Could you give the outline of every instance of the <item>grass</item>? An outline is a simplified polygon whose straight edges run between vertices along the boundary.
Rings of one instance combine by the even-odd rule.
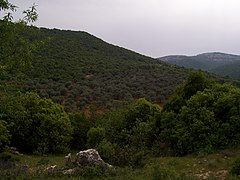
[[[151,179],[155,180],[160,179],[217,179],[238,179],[238,177],[234,177],[229,175],[228,173],[233,162],[238,158],[240,153],[240,149],[238,150],[231,150],[231,156],[227,156],[222,153],[217,153],[203,156],[191,155],[183,157],[166,157],[150,158],[146,161],[146,165],[142,168],[138,169],[133,169],[129,167],[121,168],[115,168],[109,172],[104,175],[100,176],[94,176],[95,170],[91,170],[92,175],[91,178],[102,179],[127,179],[132,180],[136,179],[139,180]],[[19,156],[20,164],[29,166],[32,172],[40,167],[43,169],[45,169],[50,166],[55,165],[60,169],[65,167],[64,156],[66,155],[54,155],[44,156],[28,155]],[[64,179],[68,177],[68,176],[61,175],[54,178],[59,178]],[[75,176],[71,179],[77,179],[82,176]],[[76,155],[76,152],[71,153]]]

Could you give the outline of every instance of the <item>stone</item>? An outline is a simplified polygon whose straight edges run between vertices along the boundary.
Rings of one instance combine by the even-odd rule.
[[[18,152],[16,147],[10,147],[9,150],[9,152],[15,155],[24,155],[20,153],[19,154],[19,150]]]
[[[67,175],[71,175],[75,173],[76,172],[76,168],[72,168],[74,169],[70,169],[63,171],[63,174]]]
[[[57,165],[53,165],[51,166],[46,168],[45,171],[50,172],[54,172],[54,170],[56,170]]]
[[[70,164],[72,161],[71,153],[70,153],[66,156],[65,157],[65,162],[66,164]]]
[[[98,165],[106,168],[111,167],[112,167],[112,166],[104,162],[100,156],[97,150],[93,149],[87,149],[89,150],[81,151],[80,152],[76,154],[76,158],[75,161],[79,166],[92,165]]]

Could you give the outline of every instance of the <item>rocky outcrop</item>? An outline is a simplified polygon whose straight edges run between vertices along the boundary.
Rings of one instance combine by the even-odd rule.
[[[80,152],[76,154],[76,158],[75,161],[79,166],[92,165],[98,165],[104,167],[110,167],[112,166],[108,164],[103,161],[99,154],[97,150],[93,149],[87,149],[89,150],[81,151]]]
[[[66,156],[65,157],[65,162],[66,164],[70,164],[74,165],[75,164],[76,166],[70,169],[64,170],[62,173],[66,175],[71,175],[75,173],[80,169],[85,166],[99,166],[105,169],[110,168],[112,168],[112,165],[108,165],[110,164],[104,162],[100,156],[97,150],[93,149],[89,149],[87,150],[78,152],[76,155],[75,161],[74,159],[73,161],[70,153]]]

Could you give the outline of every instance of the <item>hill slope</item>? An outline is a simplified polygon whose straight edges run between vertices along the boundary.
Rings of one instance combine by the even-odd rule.
[[[28,89],[35,89],[43,97],[50,97],[56,102],[65,105],[67,111],[75,111],[87,108],[90,104],[99,107],[105,106],[113,100],[130,100],[145,97],[151,101],[159,103],[164,102],[176,87],[179,84],[185,79],[189,71],[183,68],[176,67],[160,61],[147,57],[120,47],[109,44],[85,32],[78,32],[53,29],[41,29],[36,33],[27,33],[28,38],[48,39],[48,43],[35,55],[33,63],[33,68],[29,75],[29,80],[27,86]]]
[[[211,72],[216,73],[214,74],[225,75],[236,79],[240,79],[240,61],[235,61],[237,62],[230,63],[224,66],[221,66],[211,70]]]
[[[215,73],[219,75],[225,76],[229,75],[231,77],[235,78],[239,78],[240,76],[240,71],[239,66],[237,67],[233,67],[232,64],[237,63],[237,65],[240,61],[240,56],[215,52],[213,53],[207,53],[201,54],[194,56],[178,56],[180,55],[172,56],[168,56],[159,58],[160,60],[183,67],[198,69],[204,70],[206,71]],[[225,67],[230,70],[228,70],[224,71]],[[228,71],[232,71],[233,72],[228,72]]]

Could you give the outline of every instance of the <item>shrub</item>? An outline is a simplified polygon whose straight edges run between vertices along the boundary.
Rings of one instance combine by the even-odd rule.
[[[133,167],[142,167],[145,165],[146,161],[146,157],[147,153],[145,151],[136,149],[137,148],[132,147],[129,145],[124,147],[120,147],[120,146],[115,144],[114,147],[114,155],[111,156],[111,159],[108,160],[109,163],[115,166],[122,167],[126,166]]]
[[[192,73],[188,78],[185,84],[182,85],[178,87],[174,93],[170,98],[164,107],[164,109],[168,111],[172,111],[176,113],[179,113],[180,109],[185,105],[186,105],[186,101],[188,100],[199,91],[202,91],[207,88],[211,87],[211,86],[213,83],[203,72],[199,71]]]
[[[87,136],[88,140],[87,138],[87,146],[90,148],[96,148],[101,141],[105,138],[105,129],[103,128],[98,127],[96,128],[92,128],[88,131]]]
[[[0,113],[2,114],[2,118],[9,124],[11,124],[10,133],[12,136],[11,145],[16,147],[21,151],[30,153],[34,152],[41,153],[60,152],[66,150],[66,149],[71,138],[72,131],[70,121],[67,114],[66,114],[61,106],[52,102],[52,101],[48,99],[44,99],[40,98],[37,94],[33,93],[27,93],[25,94],[19,94],[15,96],[6,96],[1,99],[0,106]]]
[[[123,166],[127,165],[136,167],[137,166],[142,166],[145,160],[145,156],[151,148],[157,136],[156,132],[157,132],[155,117],[161,113],[161,109],[158,105],[150,103],[144,99],[138,99],[135,103],[124,106],[108,113],[104,117],[97,121],[100,128],[101,126],[105,133],[101,133],[95,128],[90,129],[88,133],[88,144],[92,144],[91,148],[98,145],[99,152],[108,160],[108,162],[114,165]],[[104,136],[99,134],[106,134]],[[105,138],[102,142],[103,136]],[[91,135],[91,139],[89,138]]]
[[[98,145],[97,149],[99,153],[103,160],[111,164],[115,163],[114,162],[114,158],[116,153],[115,148],[116,148],[115,145],[114,145],[105,139]]]
[[[151,103],[144,99],[139,99],[137,102],[132,105],[133,106],[129,108],[128,112],[126,112],[125,117],[125,125],[127,129],[132,129],[137,123],[142,122],[148,122],[151,117],[153,117],[161,111],[160,107],[158,105],[154,104]]]
[[[87,133],[89,130],[91,126],[91,124],[90,120],[86,118],[83,114],[79,113],[69,114],[69,119],[70,119],[73,130],[72,138],[71,143],[71,147],[75,149],[82,150],[86,148],[87,138]]]
[[[239,112],[240,100],[240,90],[232,85],[226,84],[221,85],[221,84],[214,83],[210,85],[200,77],[194,76],[191,81],[187,81],[187,85],[186,83],[179,92],[179,89],[172,98],[162,114],[161,119],[156,121],[159,122],[161,131],[160,136],[171,148],[181,155],[194,152],[199,153],[211,153],[218,149],[223,149],[230,146],[230,147],[238,145],[240,142],[240,135],[239,131],[240,125],[240,116]],[[177,107],[177,111],[172,105],[180,99],[184,100],[180,107]],[[194,85],[194,79],[203,84],[201,85]]]

